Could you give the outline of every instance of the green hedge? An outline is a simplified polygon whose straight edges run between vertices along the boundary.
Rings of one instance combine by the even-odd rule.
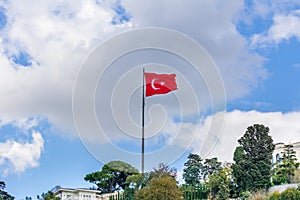
[[[300,200],[300,190],[295,188],[289,188],[287,189],[280,194],[280,193],[276,191],[270,195],[270,196],[269,200]]]

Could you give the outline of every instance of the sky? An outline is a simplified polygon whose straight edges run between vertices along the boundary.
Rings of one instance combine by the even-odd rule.
[[[140,131],[142,66],[149,72],[162,73],[176,73],[178,90],[167,94],[146,98],[146,148],[145,165],[147,172],[161,162],[165,162],[178,169],[180,175],[189,152],[198,153],[203,159],[217,156],[219,160],[231,162],[234,150],[247,127],[257,123],[268,126],[274,142],[294,143],[300,141],[300,56],[300,2],[296,0],[267,1],[249,0],[245,1],[239,0],[228,1],[220,0],[202,1],[164,0],[160,1],[112,0],[15,1],[0,0],[0,176],[7,186],[6,190],[18,200],[30,195],[34,200],[37,195],[52,189],[57,185],[72,188],[84,188],[93,186],[82,179],[86,174],[99,170],[109,160],[120,160],[128,162],[140,170]],[[109,58],[110,62],[105,69],[99,64]],[[157,48],[145,48],[144,43],[150,44]],[[91,119],[86,110],[94,111]],[[132,50],[120,55],[126,48]],[[133,48],[141,44],[144,48]],[[181,54],[176,53],[172,48],[177,49]]]

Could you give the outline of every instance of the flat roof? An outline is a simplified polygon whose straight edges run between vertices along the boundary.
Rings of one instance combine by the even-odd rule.
[[[74,189],[68,188],[59,188],[55,191],[53,192],[56,194],[60,192],[84,192],[99,193],[100,195],[101,191],[97,190],[95,190],[84,188],[78,188]]]

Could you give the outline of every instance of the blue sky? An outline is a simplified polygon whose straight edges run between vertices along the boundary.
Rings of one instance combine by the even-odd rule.
[[[131,0],[103,1],[81,0],[71,1],[67,0],[46,2],[34,1],[25,3],[13,1],[0,1],[0,173],[1,179],[7,183],[7,191],[20,200],[28,196],[34,197],[58,185],[65,187],[91,187],[92,185],[83,180],[85,174],[100,170],[104,160],[119,156],[110,148],[112,144],[132,155],[139,153],[139,137],[132,141],[123,133],[122,128],[106,120],[115,117],[101,111],[112,102],[106,100],[111,95],[115,85],[100,85],[109,81],[116,84],[118,79],[126,81],[126,77],[133,77],[138,64],[147,64],[146,70],[156,72],[177,72],[179,90],[171,94],[147,98],[147,105],[164,104],[166,113],[156,107],[146,111],[153,115],[154,125],[149,128],[148,133],[157,134],[146,141],[146,152],[162,152],[162,159],[170,152],[174,158],[171,163],[180,172],[189,152],[199,153],[203,158],[216,156],[223,161],[231,161],[234,148],[247,127],[255,123],[261,123],[270,127],[270,132],[275,142],[283,142],[287,143],[300,141],[300,77],[300,1],[285,0],[278,2],[269,0],[262,2],[257,0],[245,1],[179,1],[175,4],[172,0],[139,2]],[[143,51],[124,56],[113,64],[100,81],[96,92],[97,106],[97,116],[106,123],[107,136],[111,141],[111,145],[104,142],[103,138],[92,138],[90,133],[77,133],[73,120],[72,107],[72,93],[76,76],[82,64],[100,43],[122,32],[143,27],[159,27],[173,29],[189,36],[203,46],[216,65],[223,80],[226,94],[226,110],[212,113],[209,96],[203,77],[195,75],[193,70],[181,70],[179,66],[189,65],[176,56],[160,51]],[[184,81],[190,81],[190,86],[199,99],[200,112],[188,111],[186,115],[179,117],[175,97],[182,94],[188,97],[179,104],[184,105],[190,97],[187,90],[188,85]],[[128,109],[135,123],[139,124],[140,110],[134,106],[139,104],[140,93],[137,89],[130,98]],[[223,119],[222,130],[210,136],[215,139],[211,144],[204,138],[211,133],[211,121]],[[147,171],[158,164],[158,160],[149,157],[146,164]],[[115,104],[121,104],[124,96],[118,94]],[[140,169],[139,160],[133,160],[131,164]],[[157,128],[161,120],[166,121],[162,129]],[[120,160],[127,161],[134,158],[120,156]],[[164,146],[170,147],[166,152],[161,151]],[[191,144],[185,139],[193,137]],[[152,68],[148,66],[150,62],[155,63]],[[173,132],[177,133],[174,140]],[[150,121],[148,114],[146,120]],[[101,151],[96,153],[92,150]]]

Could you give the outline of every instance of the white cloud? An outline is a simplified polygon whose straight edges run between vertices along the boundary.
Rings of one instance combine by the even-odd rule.
[[[117,32],[130,29],[132,27],[157,26],[175,29],[189,35],[195,39],[207,49],[220,69],[226,86],[228,99],[232,100],[247,94],[262,80],[266,78],[267,73],[263,67],[263,58],[248,49],[246,39],[238,33],[232,21],[238,11],[244,7],[241,0],[223,3],[219,1],[179,1],[177,5],[173,1],[167,0],[158,2],[154,1],[146,1],[142,2],[125,0],[121,2],[132,18],[131,22],[120,26],[114,26],[110,23],[116,13],[112,9],[113,1],[109,1],[99,4],[91,0],[67,1],[48,1],[29,3],[21,3],[17,1],[10,1],[3,3],[8,15],[8,25],[1,33],[0,60],[1,64],[0,73],[0,95],[5,98],[0,98],[0,119],[5,122],[30,116],[45,116],[51,123],[68,132],[75,133],[72,115],[72,89],[76,74],[81,64],[91,50],[100,42]],[[16,54],[20,51],[26,51],[32,58],[32,67],[25,68],[13,63],[7,55]]]
[[[228,99],[231,100],[249,93],[252,89],[256,87],[258,83],[266,78],[268,73],[263,67],[264,58],[261,56],[249,50],[247,40],[238,32],[234,23],[239,13],[244,7],[244,2],[240,0],[225,2],[215,0],[211,1],[200,1],[196,0],[188,1],[177,1],[175,4],[173,0],[155,1],[148,0],[141,2],[128,0],[123,0],[122,4],[132,16],[132,23],[137,26],[156,26],[174,29],[182,32],[192,37],[206,49],[219,68],[221,72],[224,81]]]
[[[264,58],[249,49],[247,40],[237,31],[234,22],[236,15],[244,6],[242,0],[231,1],[225,3],[217,0],[211,1],[179,1],[175,4],[172,0],[156,1],[130,1],[124,0],[120,2],[132,17],[130,23],[126,23],[121,26],[114,26],[110,23],[115,14],[111,7],[116,1],[109,1],[99,4],[91,0],[78,0],[74,1],[67,0],[63,1],[47,1],[31,3],[21,3],[17,1],[9,1],[4,4],[9,18],[7,27],[1,32],[0,59],[1,64],[0,73],[0,96],[5,98],[0,98],[0,118],[2,122],[26,118],[33,116],[42,116],[46,118],[56,127],[70,133],[75,134],[72,112],[72,91],[75,78],[81,64],[91,51],[102,41],[117,32],[134,28],[154,26],[169,28],[182,32],[190,36],[202,45],[208,52],[219,68],[224,81],[228,99],[233,100],[246,94],[256,87],[259,82],[267,77],[267,73],[263,66]],[[173,108],[177,106],[178,102],[174,100],[174,96],[169,95],[166,99],[168,113],[151,114],[154,120],[160,122],[166,120],[166,124],[161,128],[180,130],[174,143],[181,139],[188,143],[188,137],[193,139],[194,135],[184,136],[180,132],[189,132],[193,134],[196,127],[192,124],[185,124],[179,129],[169,123],[177,113],[178,109],[174,112]],[[8,55],[16,54],[20,51],[26,51],[32,58],[32,67],[25,68],[14,63]],[[122,140],[124,133],[120,131],[119,127],[112,127],[110,123],[106,123],[108,136]],[[178,90],[177,93],[188,98],[183,99],[185,105],[191,104],[191,99],[186,95],[185,90]],[[199,133],[200,142],[212,143],[214,138],[209,136],[204,140]],[[9,141],[4,145],[21,147],[22,143]],[[133,118],[140,122],[140,112],[134,112]],[[199,107],[207,106],[207,101],[202,98]],[[21,168],[15,167],[14,171],[23,171],[26,167],[25,163]],[[110,113],[102,112],[105,121],[110,117]],[[91,133],[98,135],[97,130],[86,133],[89,138]],[[196,111],[187,114],[198,116],[200,112]],[[118,102],[124,100],[120,95],[116,104],[124,105]],[[15,160],[11,159],[12,166],[18,166]],[[159,130],[158,123],[154,123],[155,130]],[[100,141],[104,138],[91,138],[95,141]],[[209,126],[209,118],[204,124]],[[107,91],[101,91],[101,95],[107,93]],[[109,108],[112,102],[106,102]],[[31,161],[38,157],[31,156]],[[37,158],[33,164],[37,166]],[[194,77],[184,77],[189,80]],[[88,124],[92,119],[86,119]],[[29,146],[30,142],[22,145]],[[135,106],[139,102],[132,102]],[[206,131],[210,127],[203,127]],[[163,102],[156,100],[159,104]],[[188,147],[186,143],[184,150]],[[136,134],[140,132],[132,132]]]
[[[81,1],[58,1],[23,3],[16,1],[10,1],[2,4],[7,11],[8,19],[8,25],[0,34],[1,39],[0,52],[0,60],[1,64],[0,73],[0,94],[2,97],[0,100],[0,117],[1,121],[11,121],[38,115],[46,117],[55,125],[67,132],[74,132],[71,107],[72,99],[72,89],[74,80],[77,72],[82,62],[93,48],[115,31],[116,27],[111,25],[111,20],[115,14],[108,5],[103,4],[99,5],[95,1],[87,0]],[[14,63],[8,55],[18,54],[19,51],[27,52],[31,57],[32,67],[23,67]],[[119,32],[123,28],[118,28]]]
[[[12,122],[15,127],[16,125],[16,128],[21,129],[19,130],[23,133],[26,133],[32,129],[38,126],[40,121],[41,121],[41,119],[37,117],[34,117],[30,118],[26,118],[20,119],[16,121]]]
[[[256,34],[252,36],[251,42],[253,47],[259,46],[262,47],[269,45],[275,44],[276,45],[283,41],[287,41],[292,38],[294,37],[298,39],[300,42],[300,10],[295,10],[287,14],[275,14],[273,18],[273,24],[267,31],[260,34]]]
[[[30,142],[23,143],[10,140],[7,141],[3,143],[0,143],[0,166],[2,170],[3,168],[3,174],[4,176],[8,174],[9,173],[21,173],[25,171],[25,170],[29,168],[36,167],[39,165],[39,161],[44,145],[44,141],[41,134],[38,132],[33,132],[32,135],[32,141]]]
[[[275,144],[280,142],[287,143],[300,142],[300,124],[298,123],[300,115],[300,112],[291,112],[287,113],[275,112],[266,112],[266,113],[255,111],[247,111],[247,112],[236,110],[231,112],[227,112],[225,116],[225,120],[222,129],[221,133],[215,132],[207,132],[210,128],[211,122],[213,116],[210,116],[205,119],[204,123],[198,124],[199,130],[197,133],[198,136],[193,143],[192,147],[194,152],[199,153],[203,157],[218,157],[222,161],[232,161],[233,155],[235,149],[238,144],[237,140],[242,137],[246,130],[248,126],[252,126],[254,124],[262,124],[270,128],[270,134],[272,137]],[[211,142],[206,144],[205,137],[206,133],[211,134],[210,137],[216,139],[213,141],[218,143],[213,147]],[[177,144],[183,147],[187,146],[184,138]],[[182,133],[186,137],[192,133],[188,132]],[[212,151],[207,155],[208,151],[212,148]],[[220,113],[216,113],[215,116],[222,114]]]

